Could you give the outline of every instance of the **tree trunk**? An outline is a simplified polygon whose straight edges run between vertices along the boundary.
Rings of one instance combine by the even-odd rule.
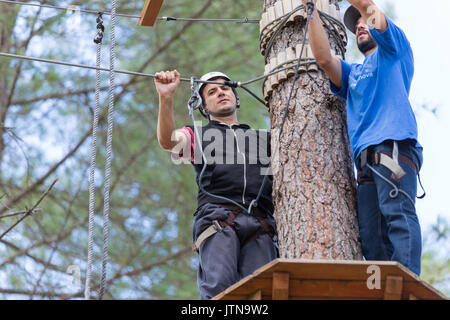
[[[293,83],[293,76],[279,84],[268,99],[271,117],[273,163],[272,170],[274,175],[273,196],[275,207],[275,213],[278,229],[280,258],[362,260],[357,219],[356,194],[356,186],[346,122],[345,102],[330,93],[328,76],[314,65],[307,73],[303,72],[296,83],[287,118],[280,141],[277,147],[279,132],[291,87]],[[279,35],[275,37],[273,46],[268,51],[266,64],[281,51],[298,46],[303,40],[305,25],[305,19],[299,19],[284,27]],[[265,0],[264,7],[265,11],[275,4],[276,0]],[[336,48],[333,38],[329,36],[332,48]],[[333,4],[338,0],[330,0]]]

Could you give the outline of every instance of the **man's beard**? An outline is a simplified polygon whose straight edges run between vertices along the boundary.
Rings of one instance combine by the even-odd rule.
[[[368,37],[370,38],[366,40],[359,43],[358,42],[358,47],[360,51],[364,54],[373,49],[376,48],[377,44],[372,37]]]

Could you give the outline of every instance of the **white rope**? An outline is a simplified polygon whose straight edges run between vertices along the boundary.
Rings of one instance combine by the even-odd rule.
[[[101,72],[97,68],[96,73],[95,98],[94,114],[93,117],[92,134],[91,155],[91,159],[89,175],[89,206],[88,239],[88,247],[87,270],[86,276],[85,291],[84,295],[86,300],[90,300],[90,286],[92,274],[93,240],[94,231],[95,189],[96,150],[98,124],[100,109],[100,78]],[[97,34],[94,40],[97,44],[96,66],[99,67],[101,62],[101,45],[104,29],[102,25],[103,21],[100,14],[97,20]]]
[[[109,95],[108,118],[107,140],[106,147],[105,185],[104,186],[104,201],[103,224],[103,244],[102,267],[101,283],[100,285],[99,300],[102,299],[106,288],[107,266],[108,261],[109,229],[109,219],[110,197],[110,184],[112,153],[112,141],[114,117],[114,101],[115,97],[114,93],[115,87],[115,75],[114,71],[115,65],[115,25],[116,1],[112,0],[111,5],[111,15],[110,38],[110,82]]]

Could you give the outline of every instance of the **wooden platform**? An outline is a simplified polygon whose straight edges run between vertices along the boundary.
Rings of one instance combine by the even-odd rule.
[[[331,299],[351,300],[380,299],[398,300],[403,299],[444,299],[449,300],[446,296],[423,281],[409,270],[397,262],[377,261],[340,261],[318,260],[294,260],[276,259],[235,284],[212,299],[215,300],[293,300],[312,299],[316,300]]]

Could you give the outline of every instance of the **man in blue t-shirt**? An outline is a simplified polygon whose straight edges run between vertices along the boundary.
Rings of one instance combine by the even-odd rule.
[[[309,37],[312,50],[319,66],[329,76],[332,93],[346,99],[348,132],[358,173],[358,216],[362,247],[364,256],[368,260],[390,260],[397,261],[419,275],[421,256],[421,231],[415,208],[415,200],[417,193],[417,176],[422,165],[422,148],[417,139],[417,124],[409,99],[409,94],[414,71],[414,61],[411,47],[403,31],[381,12],[371,0],[349,0],[351,5],[345,13],[344,21],[348,29],[355,34],[359,50],[366,56],[363,64],[350,64],[331,54],[330,45],[317,11],[314,12],[309,29]]]

